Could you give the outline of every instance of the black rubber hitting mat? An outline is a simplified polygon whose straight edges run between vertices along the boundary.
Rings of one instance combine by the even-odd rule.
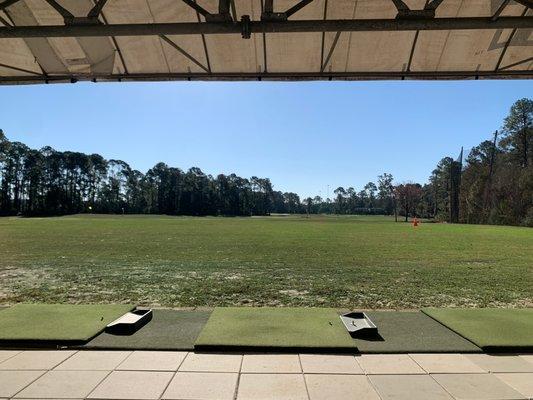
[[[480,352],[480,348],[421,312],[374,311],[366,313],[378,327],[378,335],[365,339],[353,339],[360,353],[415,353],[459,352],[463,353]]]
[[[209,318],[211,311],[166,310],[160,310],[154,309],[152,320],[131,336],[113,335],[104,332],[85,345],[80,347],[95,349],[115,349],[162,350],[193,350],[195,341]]]

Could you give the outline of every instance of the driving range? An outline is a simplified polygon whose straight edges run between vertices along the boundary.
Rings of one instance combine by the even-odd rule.
[[[530,228],[424,223],[415,228],[410,224],[395,223],[393,217],[366,216],[311,216],[234,218],[143,216],[99,216],[81,215],[55,218],[0,218],[0,251],[2,255],[2,302],[7,304],[19,302],[74,303],[129,303],[170,307],[221,306],[293,306],[380,309],[416,309],[427,307],[527,307],[533,303],[531,261],[533,254],[532,232]]]
[[[422,185],[406,182],[393,186],[393,178],[379,187],[393,206],[385,215],[358,216],[337,208],[335,215],[310,214],[312,198],[294,214],[273,214],[267,209],[223,213],[220,206],[231,196],[217,185],[222,198],[213,210],[143,207],[163,194],[163,189],[145,185],[139,202],[150,216],[125,209],[118,174],[99,154],[91,154],[94,182],[67,171],[68,185],[61,184],[61,169],[41,161],[54,154],[52,147],[31,152],[31,162],[21,161],[22,143],[8,141],[0,129],[2,148],[16,149],[1,161],[10,173],[1,186],[6,217],[0,218],[0,398],[126,399],[130,400],[227,399],[323,400],[328,399],[524,399],[533,397],[533,239],[528,162],[531,126],[530,99],[517,100],[504,124],[512,127],[498,140],[498,133],[470,152],[467,162],[480,167],[470,178],[488,174],[482,190],[472,183],[473,195],[462,202],[483,217],[482,224],[459,224],[463,149],[444,166],[446,193],[422,192]],[[533,0],[0,0],[0,85],[92,84],[123,85],[127,82],[203,81],[206,94],[213,81],[295,82],[312,80],[329,81],[374,80],[504,80],[533,78]],[[414,197],[440,197],[449,216],[438,216],[436,199],[431,212],[418,219]],[[101,124],[97,101],[80,111],[80,123]],[[249,195],[266,199],[272,186],[253,176]],[[173,206],[182,204],[181,178],[173,178],[167,194]],[[129,170],[128,179],[157,185],[158,175]],[[96,207],[97,185],[116,203],[112,209]],[[493,166],[515,172],[497,175],[502,185],[512,182],[510,190],[498,195]],[[208,195],[194,186],[186,195],[202,204]],[[415,157],[421,150],[411,143],[396,152]],[[213,111],[199,103],[199,127]],[[353,214],[381,214],[371,206],[355,207]],[[231,125],[253,136],[254,131],[237,119]],[[406,117],[421,125],[422,106]],[[515,212],[521,222],[505,218],[502,207]],[[276,120],[267,106],[253,111]],[[240,111],[229,95],[222,100]],[[400,212],[406,222],[394,221]],[[126,163],[109,159],[112,166]]]

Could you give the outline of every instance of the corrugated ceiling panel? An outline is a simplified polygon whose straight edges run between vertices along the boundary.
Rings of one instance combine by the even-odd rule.
[[[287,72],[291,71],[298,72],[319,71],[321,63],[321,33],[272,33],[266,35],[266,41],[268,72]],[[317,0],[302,9],[290,18],[292,20],[318,20],[323,19],[325,0]],[[275,2],[275,11],[284,11],[289,9],[297,3],[297,1],[287,0],[280,0]]]
[[[416,71],[491,71],[495,69],[499,58],[511,33],[511,30],[466,30],[462,31],[430,31],[420,32],[413,59],[411,70]],[[440,17],[466,17],[476,15],[488,16],[493,14],[498,7],[499,3],[478,0],[472,1],[449,0],[443,4],[438,13]],[[523,6],[509,6],[504,15],[511,16],[518,16],[523,10]]]
[[[35,59],[46,73],[69,73],[68,69],[58,54],[56,49],[48,39],[44,38],[29,38],[24,40],[28,48],[29,48]],[[20,1],[9,7],[8,14],[12,21],[17,25],[29,26],[38,25],[40,22],[33,13],[33,7],[31,10],[29,6],[36,7],[38,15],[43,3],[38,2],[35,4],[29,1],[28,5],[25,1]]]
[[[380,32],[376,35],[373,35],[369,32],[353,32],[350,39],[349,52],[347,58],[347,71],[363,71],[361,72],[374,71],[384,72],[391,71],[404,71],[408,62],[414,36],[416,32]]]
[[[494,70],[496,66],[504,45],[503,43],[495,44],[495,35],[494,31],[488,30],[474,32],[466,31],[455,31],[448,34],[446,38],[442,53],[436,66],[434,65],[435,70],[442,71],[466,71],[470,70],[477,71],[489,71]],[[502,32],[502,38],[507,39],[510,32]],[[423,67],[429,70],[434,70],[428,66]]]
[[[261,71],[264,66],[263,60],[262,35],[252,35],[252,39],[246,40],[242,39],[240,34],[230,35],[210,35],[206,36],[206,42],[212,69],[213,72],[237,72],[256,73]],[[249,0],[238,0],[236,3],[237,15],[253,15],[260,12],[260,4]],[[211,10],[216,10],[215,1],[211,0]],[[209,4],[209,2],[202,2],[202,4]]]
[[[335,50],[331,70],[341,72],[366,72],[370,71],[385,72],[392,71],[396,72],[405,70],[415,33],[411,32],[344,32],[339,38],[339,42]],[[342,18],[341,13],[357,19],[371,19],[394,18],[396,10],[392,2],[380,0],[376,1],[361,1],[354,2],[344,2],[344,10],[337,10],[333,7],[328,8],[328,18]],[[413,9],[421,9],[425,4],[424,0],[412,0],[408,5]],[[329,50],[335,34],[328,34],[325,47]],[[350,16],[349,3],[353,4]]]
[[[350,4],[353,6],[347,8],[353,8],[356,18],[367,19],[372,19],[376,18],[383,19],[392,19],[396,17],[397,10],[391,0],[346,0],[339,3],[343,9]],[[334,10],[337,8],[337,2],[334,0],[328,2],[328,19],[341,18],[339,19],[348,18],[352,18],[352,16],[348,15],[344,17],[340,16],[338,12]],[[419,1],[421,0],[415,0],[415,2]]]
[[[533,59],[522,63],[522,61],[533,58],[533,31],[525,29],[518,29],[514,34],[512,39],[500,63],[500,68],[504,68],[510,66],[509,70],[533,70]],[[533,15],[533,11],[529,10],[526,15]]]
[[[47,39],[27,39],[26,41],[37,59],[49,74],[63,74],[67,71],[71,73],[101,73],[108,74],[112,72],[114,60],[114,50],[108,38],[85,38],[81,39],[71,38],[51,38]],[[54,25],[63,24],[63,19],[52,7],[42,0],[28,0],[15,4],[9,11],[16,24],[37,25]],[[93,4],[91,0],[64,0],[60,3],[75,16],[85,15]]]
[[[503,0],[446,0],[439,6],[436,12],[436,17],[440,18],[447,17],[488,17],[494,15],[494,14],[501,4]],[[506,6],[505,11],[502,15],[516,15],[522,11],[524,7],[512,1]]]
[[[0,65],[0,76],[12,77],[19,76],[32,76],[35,75],[27,72],[20,71],[10,68],[4,67]]]
[[[80,49],[85,58],[80,59],[64,58],[69,68],[74,65],[78,67],[80,72],[86,73],[107,74],[112,73],[115,62],[115,49],[110,39],[105,37],[86,37],[74,39],[78,47],[71,43],[73,49]],[[86,16],[94,5],[93,0],[62,0],[61,5],[77,17]]]
[[[205,35],[205,46],[201,35],[168,36],[170,40],[183,51],[157,37],[117,37],[116,42],[125,61],[128,73],[144,75],[171,73],[205,73],[204,68],[210,67],[213,73],[281,73],[291,77],[291,73],[318,73],[332,48],[331,56],[323,72],[342,73],[400,72],[407,71],[412,50],[411,72],[451,71],[456,72],[495,71],[497,67],[512,70],[532,70],[533,43],[530,30],[517,30],[508,46],[512,29],[503,30],[424,31],[419,33],[414,47],[416,32],[342,32],[333,48],[336,32],[253,34],[250,40],[243,40],[240,34],[226,35]],[[49,75],[88,74],[106,75],[125,73],[112,38],[41,38],[0,40],[0,63],[38,72],[40,64]],[[109,24],[139,23],[198,22],[197,13],[180,0],[109,0],[102,13]],[[293,16],[289,20],[309,19],[314,20],[331,19],[394,19],[397,11],[391,0],[327,0],[315,0]],[[62,25],[64,19],[44,0],[21,0],[6,9],[16,25]],[[444,0],[437,11],[437,17],[469,17],[492,16],[503,0]],[[261,19],[261,0],[235,0],[237,20],[243,15],[251,15],[253,22]],[[93,0],[58,0],[60,4],[76,16],[84,16],[93,6]],[[502,16],[521,16],[525,7],[511,0]],[[274,12],[282,12],[295,5],[300,0],[274,0]],[[198,0],[198,4],[213,13],[217,12],[218,0]],[[412,10],[422,10],[427,0],[404,0]],[[11,69],[2,68],[0,76],[24,75]]]
[[[150,0],[150,6],[151,12],[155,21],[159,23],[180,22],[197,22],[197,15],[191,8],[181,1],[171,0]],[[160,40],[170,72],[205,72],[205,71],[167,42]],[[204,66],[208,65],[202,39],[200,35],[190,36],[168,36],[169,39]]]
[[[0,43],[0,63],[26,70],[42,73],[41,69],[35,59],[35,58],[25,43],[23,39],[3,39]]]
[[[85,53],[75,38],[50,38],[48,41],[63,65],[67,68],[68,71],[73,73],[82,72],[90,72],[90,63]],[[48,4],[43,0],[25,0],[30,11],[39,25],[58,25],[63,24],[63,18]],[[76,4],[73,6],[66,1],[62,3],[72,12],[77,9]],[[49,74],[58,73],[65,73],[62,71],[49,70]],[[74,0],[80,3],[87,3],[89,0]]]
[[[328,62],[323,71],[330,72],[346,72],[347,64],[347,57],[349,52],[350,34],[349,32],[342,32],[339,37]],[[326,12],[327,19],[353,19],[355,14],[358,2],[353,0],[339,0],[333,3],[329,2]],[[324,64],[331,50],[337,33],[331,32],[327,32],[324,36],[324,47],[322,55],[322,61]]]
[[[117,37],[116,40],[124,58],[127,68],[130,73],[168,73],[169,69],[162,44],[158,37],[151,36],[147,37]],[[151,10],[146,0],[114,0],[108,2],[103,12],[109,24],[146,23],[153,22],[153,18]]]

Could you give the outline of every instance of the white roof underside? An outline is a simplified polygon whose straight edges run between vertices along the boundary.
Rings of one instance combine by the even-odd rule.
[[[136,79],[186,79],[189,73],[195,79],[218,79],[217,74],[244,74],[239,79],[254,79],[253,74],[269,79],[267,73],[273,73],[273,79],[328,79],[327,74],[347,74],[340,79],[364,79],[364,73],[383,73],[383,78],[401,78],[398,74],[406,71],[426,73],[467,72],[473,77],[478,72],[490,72],[502,69],[509,71],[533,71],[533,60],[522,62],[533,56],[533,39],[531,29],[517,29],[507,47],[512,30],[420,31],[414,47],[416,31],[390,32],[342,32],[322,76],[318,75],[335,38],[335,33],[284,33],[252,34],[251,39],[242,39],[240,34],[205,35],[205,45],[201,35],[169,36],[171,40],[212,72],[212,76],[158,36],[127,37],[0,39],[0,82],[23,83],[39,75],[56,76],[71,76],[84,79],[113,80],[116,76],[139,75]],[[107,24],[182,22],[199,22],[196,12],[180,0],[108,0],[100,19]],[[289,18],[295,20],[341,19],[394,19],[397,12],[391,0],[316,0]],[[64,25],[63,19],[45,0],[21,0],[0,13],[0,17],[16,25]],[[493,15],[502,0],[444,0],[437,10],[436,17],[487,17]],[[235,0],[236,16],[249,15],[256,21],[261,19],[261,0]],[[85,16],[94,4],[92,0],[57,0],[61,5],[76,16]],[[522,16],[526,10],[524,6],[511,1],[501,16]],[[283,11],[296,4],[298,0],[275,0],[275,11]],[[215,14],[218,2],[214,0],[198,0],[198,4]],[[411,9],[424,9],[425,0],[405,0]],[[305,77],[305,74],[318,74],[313,78]],[[444,74],[436,74],[434,78],[442,78]],[[531,8],[525,15],[533,15]],[[179,74],[173,77],[164,74]]]

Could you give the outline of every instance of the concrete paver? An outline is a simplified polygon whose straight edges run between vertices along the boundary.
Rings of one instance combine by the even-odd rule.
[[[533,364],[528,362],[523,358],[517,355],[503,354],[470,354],[466,356],[473,362],[488,372],[533,372]]]
[[[243,355],[237,354],[227,354],[205,353],[189,353],[183,362],[178,371],[189,372],[239,372]]]
[[[520,357],[528,362],[532,363],[533,365],[533,354],[522,354],[524,355],[520,355]]]
[[[309,400],[303,375],[299,374],[241,374],[237,396],[237,400]]]
[[[129,351],[80,351],[56,367],[55,370],[95,370],[106,371],[113,370],[132,353]]]
[[[165,390],[173,375],[173,372],[119,371],[113,371],[87,398],[100,399],[145,400],[157,400]]]
[[[241,371],[243,373],[301,373],[302,371],[300,364],[299,357],[297,354],[245,354],[243,359]]]
[[[44,371],[0,371],[0,398],[7,398],[11,397],[45,373],[47,372],[43,370]]]
[[[0,364],[0,370],[46,370],[51,369],[60,363],[73,355],[76,351],[65,351],[43,350],[27,350],[29,351],[24,351],[8,359]]]
[[[499,373],[494,375],[514,389],[519,392],[527,398],[533,398],[533,373]]]
[[[327,400],[350,399],[380,400],[380,398],[366,376],[362,375],[335,375],[311,374],[305,376],[310,400]]]
[[[406,354],[372,354],[370,355],[363,355],[357,358],[358,363],[359,363],[364,371],[368,374],[424,374],[425,372],[421,367]]]
[[[24,398],[61,399],[84,398],[107,376],[108,371],[49,371],[16,395],[15,398]]]
[[[174,377],[161,398],[166,399],[216,400],[233,400],[236,390],[238,375],[237,373],[209,373],[187,372],[178,372]]]
[[[0,352],[4,359],[0,364],[0,400],[13,399],[59,399],[188,400],[245,400],[249,399],[304,400],[349,399],[374,400],[430,399],[441,400],[513,400],[533,398],[533,388],[532,355],[406,354],[337,355],[331,354],[194,353],[166,351],[52,351],[28,350],[20,351]]]
[[[425,400],[429,399],[434,400],[454,400],[430,375],[372,375],[369,378],[382,400]]]
[[[486,371],[461,354],[410,354],[411,358],[421,366],[427,373],[485,373]]]
[[[134,370],[157,371],[176,371],[187,355],[187,352],[171,351],[135,351],[122,362],[116,369],[119,370]]]
[[[491,374],[436,374],[431,376],[457,400],[513,400],[524,399],[525,397],[500,380],[495,376]]]
[[[363,374],[363,371],[353,355],[334,355],[312,354],[301,354],[300,357],[303,372],[307,374],[317,373],[322,374]]]
[[[20,351],[4,350],[0,350],[0,363],[20,353]]]

